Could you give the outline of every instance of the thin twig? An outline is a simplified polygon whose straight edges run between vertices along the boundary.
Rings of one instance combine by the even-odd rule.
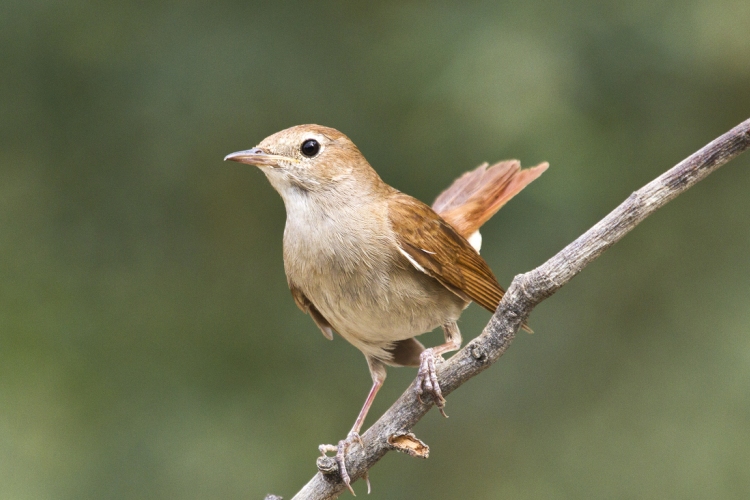
[[[498,360],[509,346],[520,327],[536,305],[553,294],[590,263],[652,213],[705,177],[750,147],[750,118],[710,143],[634,193],[597,224],[542,265],[527,273],[516,276],[503,299],[481,335],[471,341],[438,369],[438,378],[443,394],[447,395]],[[392,436],[405,436],[433,405],[418,402],[413,383],[391,407],[362,437],[365,444],[364,450],[357,445],[352,446],[346,458],[347,470],[353,481],[364,476],[371,467],[390,450],[395,449]],[[346,488],[335,469],[324,457],[318,460],[319,472],[294,496],[293,500],[322,500],[335,498]]]

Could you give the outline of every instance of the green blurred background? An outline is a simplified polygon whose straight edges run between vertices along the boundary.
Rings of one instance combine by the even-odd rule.
[[[314,474],[317,445],[345,437],[371,383],[363,356],[339,337],[329,343],[294,304],[286,285],[282,262],[283,203],[257,168],[221,162],[226,153],[248,148],[279,129],[310,122],[336,127],[351,137],[387,182],[427,202],[462,172],[486,161],[520,157],[526,166],[549,160],[551,168],[485,226],[483,254],[503,284],[547,260],[639,187],[750,115],[750,3],[745,0],[590,2],[313,2],[59,2],[0,0],[0,499],[153,499],[260,498],[269,491],[289,498]],[[450,396],[447,421],[433,411],[414,429],[432,448],[427,462],[391,453],[371,471],[374,498],[681,498],[750,498],[750,152],[737,159],[653,216],[534,312],[530,322],[537,334],[520,336],[500,363]],[[367,423],[382,413],[414,378],[414,369],[391,369]],[[473,305],[461,319],[466,340],[477,335],[490,315]],[[434,346],[442,337],[435,331],[423,339]]]

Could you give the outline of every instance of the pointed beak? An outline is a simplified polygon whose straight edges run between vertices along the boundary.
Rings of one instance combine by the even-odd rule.
[[[257,147],[248,150],[240,151],[229,154],[224,158],[224,162],[228,160],[263,167],[278,167],[280,162],[292,162],[297,163],[296,159],[278,155],[269,154]]]

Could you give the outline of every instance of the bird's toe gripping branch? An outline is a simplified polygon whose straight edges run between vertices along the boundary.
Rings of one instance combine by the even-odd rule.
[[[447,418],[444,408],[446,402],[437,379],[436,363],[438,360],[442,361],[442,358],[434,352],[433,348],[429,348],[422,352],[420,356],[420,364],[417,376],[415,389],[419,400],[424,404],[421,397],[424,394],[429,394],[443,416]]]
[[[323,456],[318,458],[317,465],[321,473],[326,474],[330,474],[336,472],[340,474],[342,480],[351,493],[356,496],[351,484],[351,480],[346,467],[346,455],[348,450],[353,443],[358,443],[363,450],[364,444],[361,437],[358,432],[353,431],[349,433],[346,439],[341,440],[337,445],[323,444],[319,445],[319,449]],[[368,495],[371,489],[368,475],[365,473],[364,478],[368,487]],[[335,452],[335,457],[329,457],[325,454],[329,452]],[[333,463],[330,462],[333,458]]]

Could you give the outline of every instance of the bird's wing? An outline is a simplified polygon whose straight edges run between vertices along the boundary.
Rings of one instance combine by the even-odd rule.
[[[391,226],[397,236],[398,250],[416,269],[436,279],[447,288],[466,300],[472,300],[491,312],[495,311],[504,293],[489,267],[475,249],[450,225],[425,204],[397,191],[390,197],[388,211]]]
[[[333,340],[334,329],[330,324],[304,294],[303,292],[290,281],[289,284],[290,290],[296,304],[302,311],[310,315],[325,337],[330,340]]]

